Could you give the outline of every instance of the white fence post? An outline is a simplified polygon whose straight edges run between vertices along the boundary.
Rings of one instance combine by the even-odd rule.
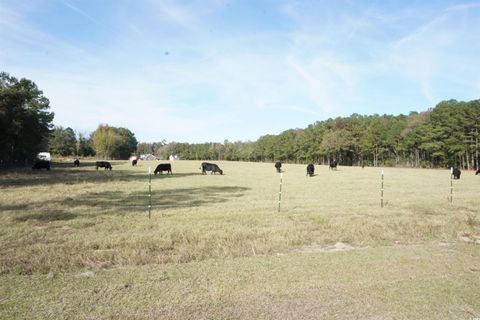
[[[279,191],[278,206],[278,211],[279,213],[281,208],[281,204],[282,188],[283,172],[281,172],[280,175],[280,187]]]
[[[453,167],[451,167],[450,174],[451,172],[450,181],[450,203],[454,202],[453,201]]]
[[[381,173],[381,208],[383,208],[384,204],[384,170],[382,170]]]
[[[151,192],[151,167],[149,167],[149,202],[148,209],[149,215],[149,219],[151,219],[151,209],[152,205]]]

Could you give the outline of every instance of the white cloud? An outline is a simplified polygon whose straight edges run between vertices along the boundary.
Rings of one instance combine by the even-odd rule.
[[[446,11],[463,11],[467,10],[480,8],[480,2],[469,2],[471,3],[466,3],[453,5],[447,8]]]
[[[471,5],[465,6],[456,6],[455,10],[451,7],[439,13],[394,43],[391,50],[390,61],[396,69],[395,72],[405,75],[418,83],[424,95],[432,106],[441,99],[439,79],[443,78],[452,84],[458,76],[458,74],[463,71],[457,67],[459,57],[455,55],[455,47],[459,48],[463,47],[462,58],[466,64],[473,62],[469,57],[471,49],[465,48],[464,35],[471,31],[464,28],[472,28],[462,23],[462,17],[458,16],[460,9],[464,10],[470,8],[477,7]],[[460,80],[457,84],[461,85],[465,85],[465,81]]]
[[[190,30],[194,30],[203,24],[202,19],[227,5],[228,2],[223,0],[202,0],[200,1],[196,0],[181,4],[177,1],[171,0],[164,0],[160,1],[154,0],[147,0],[147,2],[152,9],[156,12],[157,16],[161,21],[174,23]]]
[[[437,12],[429,7],[393,11],[377,6],[365,8],[358,4],[352,10],[347,4],[335,10],[328,6],[326,16],[316,1],[288,1],[281,4],[282,15],[275,17],[284,23],[280,29],[256,27],[246,32],[230,24],[228,31],[209,32],[229,2],[219,0],[196,0],[187,2],[146,0],[128,8],[139,11],[129,12],[120,2],[109,11],[110,16],[98,23],[93,7],[89,9],[72,0],[61,0],[57,4],[65,10],[70,10],[96,24],[106,35],[107,41],[89,46],[72,36],[64,40],[54,32],[49,33],[28,19],[41,6],[19,7],[13,3],[0,7],[0,62],[13,76],[33,79],[52,102],[57,124],[92,131],[101,123],[127,127],[136,133],[140,140],[170,140],[199,141],[248,138],[301,126],[332,116],[347,115],[354,112],[367,113],[384,112],[382,99],[386,97],[395,108],[401,108],[398,87],[406,82],[423,95],[423,100],[415,100],[415,107],[436,103],[449,85],[459,92],[478,92],[478,34],[478,22],[464,12],[478,8],[478,2],[451,6]],[[118,26],[108,21],[123,21]]]
[[[77,7],[73,5],[69,2],[66,0],[61,0],[62,3],[69,8],[75,12],[89,20],[94,23],[98,25],[102,25],[101,24],[98,20],[94,18],[90,15],[84,11]]]

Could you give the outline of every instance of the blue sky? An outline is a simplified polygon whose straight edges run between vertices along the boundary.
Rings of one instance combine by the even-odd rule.
[[[369,1],[195,0],[189,1],[155,0],[0,0],[0,69],[18,78],[24,77],[33,80],[50,100],[56,124],[89,134],[101,123],[129,128],[142,142],[166,141],[193,142],[255,140],[262,135],[279,133],[290,128],[302,128],[318,120],[353,114],[407,114],[411,111],[424,111],[444,99],[470,100],[480,98],[480,1]]]

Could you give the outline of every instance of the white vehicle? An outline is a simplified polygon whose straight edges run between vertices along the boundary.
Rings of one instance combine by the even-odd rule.
[[[42,160],[51,161],[51,156],[49,152],[41,152],[37,154],[36,158]]]

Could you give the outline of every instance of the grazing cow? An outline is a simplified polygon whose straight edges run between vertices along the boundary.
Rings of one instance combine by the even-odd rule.
[[[335,159],[331,160],[330,159],[329,168],[331,170],[336,170],[337,168],[337,160]]]
[[[460,179],[461,171],[461,170],[456,167],[454,167],[452,171],[453,178],[456,179]]]
[[[132,166],[136,166],[137,164],[137,159],[133,159],[132,162]]]
[[[162,174],[164,172],[162,171],[167,171],[167,175],[168,173],[172,174],[171,164],[169,163],[162,163],[164,164],[159,164],[156,168],[154,172],[155,176],[158,173]]]
[[[220,173],[222,176],[223,174],[223,170],[221,170],[218,166],[218,165],[211,163],[204,162],[201,164],[202,174],[206,174],[207,171],[211,171],[211,174]]]
[[[478,169],[475,174],[476,175],[480,174],[480,169]]]
[[[110,171],[112,170],[112,166],[111,166],[110,162],[104,161],[96,161],[96,169],[97,171],[99,167],[104,168],[106,169],[104,170],[110,170]]]
[[[312,164],[308,164],[307,167],[307,176],[311,176],[310,177],[314,176],[314,165]]]
[[[282,163],[280,162],[276,162],[275,165],[276,170],[279,174],[281,171]]]
[[[32,170],[37,169],[41,170],[43,168],[47,169],[45,170],[50,170],[50,161],[41,159],[36,159],[32,167]]]
[[[74,167],[79,167],[80,166],[80,162],[79,159],[75,159],[73,163],[74,165]]]

